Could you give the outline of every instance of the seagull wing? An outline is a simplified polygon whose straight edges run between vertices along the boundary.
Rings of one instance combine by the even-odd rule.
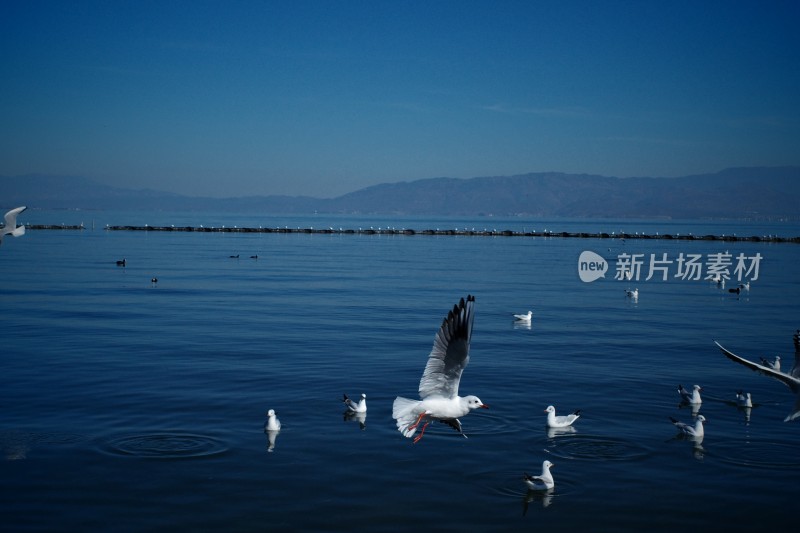
[[[792,375],[780,372],[763,365],[745,359],[731,352],[715,341],[715,343],[726,357],[751,369],[764,375],[771,377],[780,381],[787,385],[793,392],[800,393],[800,379]]]
[[[793,367],[789,370],[788,374],[791,376],[800,380],[800,330],[797,330],[793,336],[794,347],[795,351],[795,359]]]
[[[432,350],[419,385],[419,394],[422,399],[432,396],[440,396],[448,398],[452,398],[458,395],[459,384],[462,373],[469,360],[469,351],[473,320],[474,296],[468,295],[466,301],[462,298],[459,303],[448,313],[435,337]]]
[[[26,209],[26,206],[22,206],[11,210],[6,213],[4,217],[5,229],[9,229],[14,230],[16,227],[16,221],[17,215]]]

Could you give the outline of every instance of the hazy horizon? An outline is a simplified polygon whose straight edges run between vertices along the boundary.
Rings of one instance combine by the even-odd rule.
[[[794,29],[800,3],[728,2],[654,4],[625,2],[536,4],[528,2],[347,3],[295,2],[170,3],[33,1],[0,7],[0,37],[4,82],[0,87],[0,175],[80,175],[111,186],[213,197],[287,195],[331,198],[372,185],[437,177],[466,178],[554,171],[621,177],[672,177],[716,172],[729,167],[800,165],[800,108],[795,101],[800,89],[800,37]]]

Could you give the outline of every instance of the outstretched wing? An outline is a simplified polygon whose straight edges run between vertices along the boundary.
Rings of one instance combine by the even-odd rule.
[[[469,360],[469,349],[474,315],[473,310],[475,297],[468,294],[466,301],[462,298],[459,303],[448,313],[435,337],[432,350],[419,385],[419,394],[422,399],[432,396],[441,396],[447,398],[457,397],[461,375]]]
[[[26,209],[26,206],[22,206],[8,211],[4,216],[4,220],[5,228],[9,233],[8,229],[13,230],[16,228],[16,223],[17,215]]]
[[[751,369],[762,374],[776,379],[787,385],[792,391],[796,393],[800,392],[800,379],[792,375],[777,371],[768,367],[743,358],[731,352],[715,341],[715,343],[726,357]]]

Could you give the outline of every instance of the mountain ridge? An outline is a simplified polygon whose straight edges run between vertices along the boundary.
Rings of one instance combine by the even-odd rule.
[[[573,174],[549,172],[467,178],[437,177],[372,185],[334,198],[322,199],[309,196],[290,196],[280,195],[216,198],[189,196],[150,189],[130,189],[109,186],[81,176],[56,176],[36,175],[4,177],[6,183],[14,183],[0,198],[0,202],[9,208],[18,205],[47,209],[145,210],[263,212],[278,214],[301,214],[314,213],[477,216],[482,215],[508,215],[582,217],[750,218],[755,217],[800,218],[800,166],[778,167],[734,167],[711,173],[669,178],[649,177],[622,178],[590,174]]]

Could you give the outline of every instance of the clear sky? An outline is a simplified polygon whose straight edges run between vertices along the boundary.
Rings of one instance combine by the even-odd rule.
[[[373,184],[443,176],[463,178],[551,171],[619,176],[674,176],[717,171],[730,166],[800,165],[800,1],[735,1],[381,1],[69,1],[4,0],[0,6],[0,175],[81,175],[115,186],[158,189],[192,195],[231,196],[282,194],[333,197]]]

